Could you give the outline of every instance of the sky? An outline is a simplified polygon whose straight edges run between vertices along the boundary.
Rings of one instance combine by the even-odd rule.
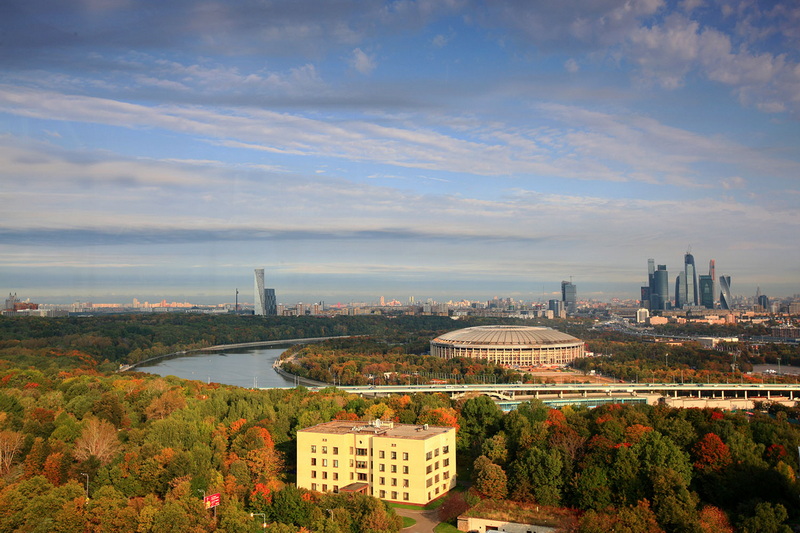
[[[733,294],[781,296],[800,293],[800,6],[797,2],[617,0],[512,1],[212,0],[3,0],[0,11],[0,289],[41,302],[158,300],[162,298],[208,303],[252,300],[253,268],[263,268],[280,302],[405,300],[509,297],[535,301],[559,293],[561,280],[573,279],[580,299],[636,298],[647,277],[647,258],[668,266],[672,285],[690,249],[702,274],[712,258],[718,274],[730,275]]]

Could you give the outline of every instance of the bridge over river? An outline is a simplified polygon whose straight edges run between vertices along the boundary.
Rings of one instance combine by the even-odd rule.
[[[608,403],[664,403],[680,407],[750,408],[757,401],[779,402],[791,405],[800,398],[800,384],[738,383],[625,383],[527,384],[513,383],[509,384],[457,384],[358,386],[343,386],[337,388],[351,393],[366,396],[380,396],[392,394],[444,393],[454,397],[477,394],[484,394],[494,398],[503,410],[511,410],[519,403],[533,399],[539,399],[550,406],[575,405],[586,405],[591,407]],[[321,386],[311,388],[319,391]]]

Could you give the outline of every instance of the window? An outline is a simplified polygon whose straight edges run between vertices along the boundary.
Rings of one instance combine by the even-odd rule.
[[[367,456],[368,454],[368,450],[365,448],[356,448],[356,452],[355,455],[358,456]]]
[[[327,446],[322,446],[322,452],[323,454],[327,454]]]
[[[317,485],[316,483],[312,483],[311,489],[314,491],[317,491]]]
[[[334,485],[333,488],[333,492],[334,492],[338,493],[339,489],[338,485]]]
[[[409,459],[409,455],[408,452],[403,452],[402,457],[403,460],[407,460]]]
[[[448,447],[447,445],[443,447],[443,453],[445,454],[449,453],[449,445]]]
[[[334,455],[338,455],[338,447],[333,447],[332,450]]]
[[[434,467],[434,469],[439,469],[439,461],[436,461]]]
[[[380,450],[379,453],[379,457],[380,459],[384,459],[385,457],[385,452],[384,450]]]
[[[409,474],[409,467],[407,466],[403,466],[403,474]]]
[[[403,500],[408,501],[409,499],[409,494],[408,492],[404,492],[403,495]]]
[[[379,493],[379,497],[381,498],[385,498],[386,496],[386,491],[384,490],[380,490]]]
[[[432,458],[432,452],[427,452],[426,455],[426,460],[431,460]]]
[[[399,494],[395,491],[392,491],[391,496],[392,499],[395,500],[397,499],[397,494]]]
[[[338,480],[338,473],[334,472],[333,474],[333,478],[334,480]]]
[[[384,472],[385,470],[385,466],[382,462],[380,465],[379,463],[379,468],[377,469],[381,472]]]
[[[358,473],[357,477],[358,481],[367,481],[368,479],[367,474],[365,473]]]
[[[434,451],[434,456],[439,456],[439,448],[436,448]],[[325,449],[323,446],[323,453],[325,453]]]
[[[438,483],[440,481],[440,477],[438,473],[435,477],[434,482]]]
[[[328,475],[328,472],[326,471],[322,471],[322,479],[327,479]]]
[[[311,453],[316,453],[316,445],[312,445],[311,448]]]
[[[356,461],[356,468],[359,469],[366,469],[367,467],[367,462],[365,461]]]
[[[333,460],[333,466],[334,468],[338,468],[339,464],[338,460]]]
[[[327,459],[323,459],[322,461],[322,465],[323,467],[327,467],[328,465],[328,461]]]
[[[397,486],[397,478],[392,478],[391,483],[392,486]]]
[[[435,489],[435,494],[437,494],[438,495],[440,491],[440,488],[437,486]]]
[[[350,472],[350,479],[351,481],[354,480],[354,473],[352,472]]]
[[[431,464],[426,467],[426,473],[431,473],[433,469]]]
[[[350,467],[352,468],[354,465],[354,460],[352,459],[350,459]]]
[[[431,487],[433,483],[432,479],[427,479],[426,483],[426,487]]]
[[[327,484],[323,484],[322,486],[322,490],[323,492],[327,492]]]
[[[397,471],[397,465],[392,464],[391,467],[391,471],[392,473],[396,473]]]
[[[449,466],[450,462],[449,458],[445,458],[444,460],[443,458],[443,466],[445,467]]]
[[[316,458],[311,458],[311,466],[316,466],[317,462],[316,464]]]
[[[379,485],[385,485],[385,477],[379,477]]]
[[[450,476],[450,473],[447,471],[446,470],[443,474],[443,479],[448,480]]]
[[[396,460],[397,458],[397,453],[396,451],[392,451],[391,454],[391,458],[392,460]]]
[[[409,487],[409,480],[407,479],[403,479],[403,487]]]
[[[317,473],[316,470],[312,470],[311,472],[311,476],[312,478],[316,478],[317,477]]]

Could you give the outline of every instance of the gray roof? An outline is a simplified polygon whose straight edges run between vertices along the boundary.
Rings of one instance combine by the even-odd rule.
[[[583,342],[572,336],[550,328],[544,327],[505,325],[493,325],[489,326],[479,326],[466,328],[446,333],[430,342],[441,344],[450,344],[466,346],[529,346],[577,343]]]

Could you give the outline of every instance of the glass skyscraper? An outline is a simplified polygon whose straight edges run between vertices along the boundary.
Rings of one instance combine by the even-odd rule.
[[[713,309],[714,305],[714,282],[711,275],[700,275],[699,278],[700,305],[708,309]]]
[[[728,275],[719,275],[720,293],[720,303],[721,309],[730,310],[732,305],[731,294],[730,289],[731,277]]]
[[[692,254],[687,252],[684,258],[684,273],[685,295],[682,305],[693,306],[697,306],[699,302],[698,297],[698,278],[694,258]]]
[[[566,310],[570,314],[574,314],[577,309],[577,295],[576,286],[570,281],[562,281],[561,285],[562,293],[562,301]]]

